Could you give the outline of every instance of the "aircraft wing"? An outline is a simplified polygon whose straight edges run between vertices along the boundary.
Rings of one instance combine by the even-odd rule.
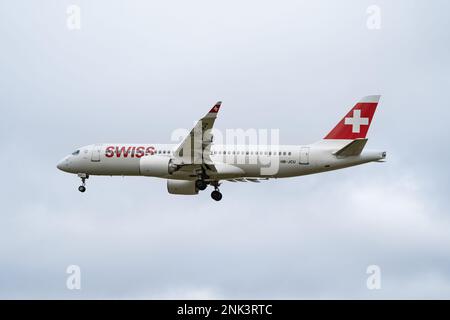
[[[210,158],[210,149],[213,139],[211,131],[221,106],[221,102],[219,100],[205,116],[198,121],[184,140],[183,140],[174,153],[174,156],[178,161],[180,165],[195,165],[206,166],[206,169],[213,170],[214,172],[214,167]]]

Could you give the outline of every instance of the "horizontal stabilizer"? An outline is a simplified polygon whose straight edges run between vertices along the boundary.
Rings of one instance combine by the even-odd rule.
[[[356,139],[345,146],[341,149],[335,152],[334,155],[340,157],[355,156],[360,155],[368,140],[369,139]]]

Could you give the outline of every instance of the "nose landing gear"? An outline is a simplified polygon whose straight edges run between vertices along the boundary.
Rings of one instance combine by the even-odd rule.
[[[82,185],[78,187],[78,190],[83,193],[86,191],[86,186],[85,188],[86,183],[86,179],[90,178],[89,177],[89,175],[85,174],[78,174],[78,177],[80,177],[82,182]]]

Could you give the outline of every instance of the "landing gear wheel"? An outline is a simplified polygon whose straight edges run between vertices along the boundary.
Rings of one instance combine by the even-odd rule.
[[[222,195],[219,191],[215,190],[213,192],[212,190],[211,197],[212,199],[216,201],[220,201],[222,199]]]
[[[83,173],[79,173],[78,176],[80,179],[81,177],[82,184],[83,185],[79,186],[78,190],[83,193],[86,191],[86,187],[85,186],[86,182],[86,179],[90,178],[89,177],[89,175]]]
[[[201,191],[205,190],[207,187],[207,183],[203,180],[197,180],[195,184],[197,189]]]

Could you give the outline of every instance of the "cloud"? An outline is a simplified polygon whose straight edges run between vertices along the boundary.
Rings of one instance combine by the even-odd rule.
[[[65,4],[38,4],[11,4],[0,12],[0,21],[9,27],[0,28],[4,46],[0,56],[6,67],[0,76],[0,102],[4,112],[0,122],[0,137],[4,152],[0,160],[3,172],[0,236],[0,298],[362,298],[449,298],[449,219],[447,149],[443,148],[448,138],[447,122],[448,110],[441,104],[448,70],[445,16],[443,5],[382,2],[382,30],[370,32],[366,27],[366,10],[370,3],[351,1],[344,5],[323,1],[307,4],[296,1],[276,5],[268,2],[212,4],[183,6],[174,11],[171,4],[125,6],[113,1],[106,6],[101,2],[82,4],[81,31],[65,30]],[[207,192],[195,197],[177,197],[166,193],[164,181],[148,178],[90,177],[86,194],[77,193],[78,178],[61,173],[54,167],[59,159],[79,146],[99,142],[169,142],[171,129],[191,126],[217,99],[224,102],[217,128],[281,128],[281,143],[302,145],[322,138],[356,99],[375,92],[384,94],[370,133],[369,148],[387,148],[388,163],[366,165],[330,173],[254,184],[223,184],[224,201],[217,203],[210,200]],[[81,266],[82,291],[66,290],[66,266],[73,264]],[[379,264],[382,274],[382,289],[376,292],[366,289],[367,265]]]
[[[14,225],[21,234],[11,230],[1,230],[4,236],[15,240],[2,255],[10,257],[12,265],[23,260],[22,273],[33,265],[35,292],[19,293],[27,286],[10,287],[9,294],[28,297],[146,298],[342,298],[445,297],[448,293],[448,234],[449,220],[424,197],[419,179],[412,175],[373,176],[383,166],[376,164],[365,173],[361,171],[355,179],[350,169],[343,172],[271,182],[251,190],[256,200],[246,201],[248,189],[256,186],[223,186],[227,195],[221,207],[204,199],[206,194],[192,199],[175,199],[159,190],[157,181],[145,182],[150,188],[136,188],[137,179],[123,182],[134,188],[136,192],[125,192],[117,206],[104,206],[101,185],[115,183],[106,178],[94,182],[100,185],[82,211],[77,207],[57,210],[38,205],[32,208],[25,206],[8,225]],[[75,294],[64,288],[65,267],[70,264],[80,265],[82,272],[83,292]],[[382,271],[382,290],[373,293],[365,287],[367,265],[378,264]],[[274,188],[287,194],[275,199],[262,197]],[[144,194],[153,193],[163,201],[148,201]],[[440,290],[431,291],[438,278],[442,280]],[[414,291],[402,291],[403,286],[418,289]],[[127,204],[133,198],[133,205]]]

